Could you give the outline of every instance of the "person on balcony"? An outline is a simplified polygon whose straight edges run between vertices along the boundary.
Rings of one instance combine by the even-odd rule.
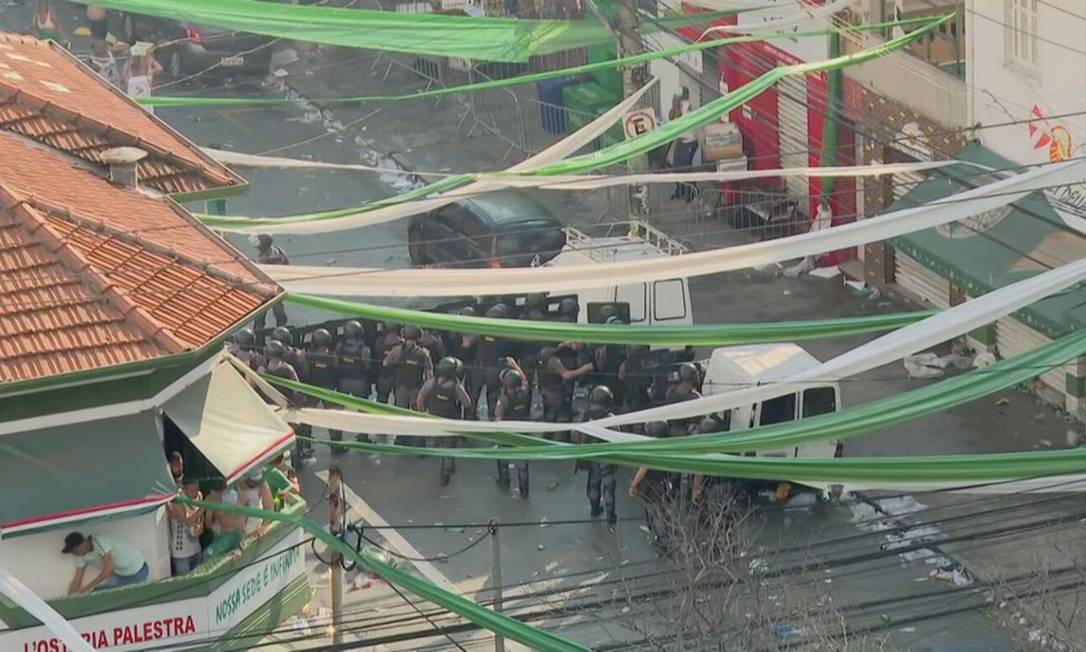
[[[109,539],[79,532],[71,532],[65,538],[62,553],[76,555],[76,570],[68,589],[68,595],[84,593],[100,588],[108,588],[143,583],[148,579],[149,567],[141,553],[129,546],[114,542]],[[84,585],[85,572],[88,563],[100,565],[102,570],[92,579]]]

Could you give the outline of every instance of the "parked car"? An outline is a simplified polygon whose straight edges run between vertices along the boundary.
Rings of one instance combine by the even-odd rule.
[[[263,76],[269,73],[273,46],[271,37],[210,26],[196,25],[190,23],[125,12],[121,28],[125,42],[147,41],[159,44],[154,55],[170,75],[178,77],[206,70],[209,77]]]
[[[463,199],[453,204],[410,218],[408,230],[409,255],[413,264],[455,267],[525,267],[546,262],[562,251],[566,241],[562,223],[541,204],[524,193],[516,191],[500,191]]]

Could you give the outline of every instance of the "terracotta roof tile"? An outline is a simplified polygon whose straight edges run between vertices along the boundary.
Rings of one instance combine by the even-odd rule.
[[[168,194],[194,192],[244,183],[242,179],[225,167],[200,153],[196,147],[145,111],[61,49],[33,38],[0,32],[0,130],[13,131],[63,151],[97,163],[102,150],[123,145],[140,146],[150,153],[142,166],[148,173],[147,185]]]
[[[207,344],[264,304],[278,289],[237,252],[169,200],[112,184],[85,165],[13,134],[0,132],[0,209],[0,251],[0,382],[16,381],[156,358]]]

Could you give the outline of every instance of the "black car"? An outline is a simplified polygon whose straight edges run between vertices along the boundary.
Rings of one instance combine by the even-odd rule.
[[[208,77],[228,77],[263,76],[269,74],[272,54],[274,47],[271,37],[210,26],[196,25],[190,23],[130,13],[124,13],[122,31],[125,42],[149,41],[157,44],[155,57],[171,76],[179,77],[205,71]]]
[[[467,198],[427,213],[411,217],[408,232],[409,254],[413,264],[453,267],[525,267],[546,262],[557,255],[565,245],[566,236],[561,223],[541,204],[522,192],[502,191]]]

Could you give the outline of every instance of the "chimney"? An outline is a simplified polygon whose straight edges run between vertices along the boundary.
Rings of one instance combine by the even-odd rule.
[[[148,156],[147,152],[141,149],[133,147],[119,147],[106,150],[101,153],[101,161],[109,166],[109,178],[113,183],[132,188],[137,188],[139,184],[138,163]]]

